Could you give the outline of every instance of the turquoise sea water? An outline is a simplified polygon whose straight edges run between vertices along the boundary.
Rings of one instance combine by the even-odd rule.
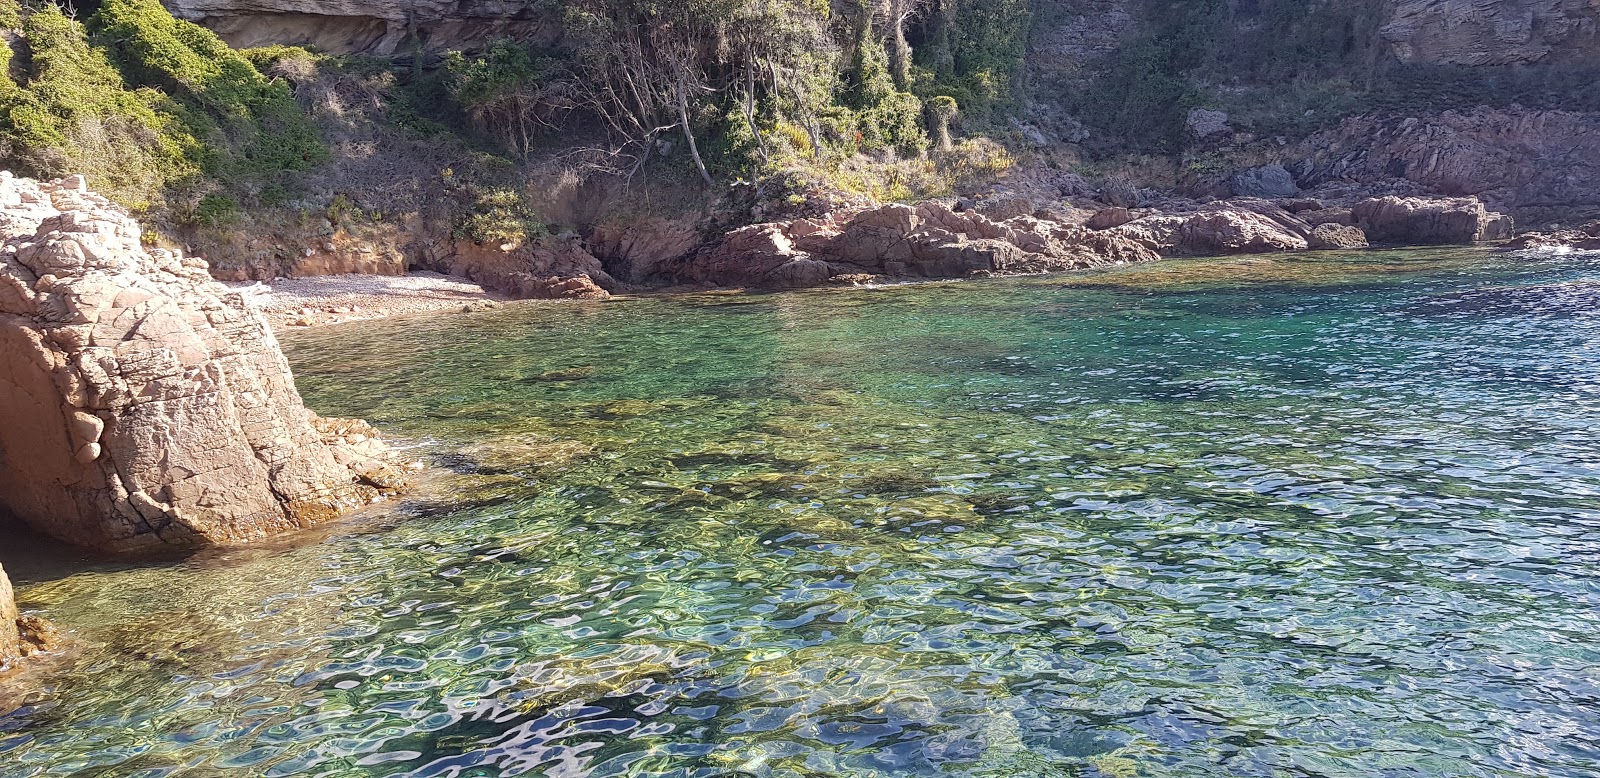
[[[77,655],[21,707],[0,714],[0,776],[1106,776],[1111,777],[1600,776],[1600,257],[1518,261],[1469,250],[1170,262],[1097,274],[863,290],[519,306],[489,312],[334,327],[285,338],[304,396],[319,413],[366,417],[449,470],[412,501],[281,544],[138,567],[110,566],[22,584],[21,595],[76,635]]]

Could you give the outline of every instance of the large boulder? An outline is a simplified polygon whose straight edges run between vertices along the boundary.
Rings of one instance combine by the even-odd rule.
[[[1183,255],[1192,256],[1261,253],[1306,249],[1308,244],[1286,211],[1278,217],[1237,206],[1232,206],[1189,214],[1173,214],[1145,217],[1105,232],[1127,238],[1163,255]],[[1308,235],[1311,229],[1305,226],[1304,231]]]
[[[204,261],[142,246],[139,225],[108,201],[85,190],[81,178],[43,185],[0,173],[0,417],[0,505],[40,531],[79,545],[116,551],[243,542],[310,525],[370,502],[404,481],[367,440],[355,450],[318,432],[294,385],[287,362],[266,322],[240,294],[211,280]]]
[[[1369,243],[1365,235],[1359,228],[1333,223],[1325,223],[1315,227],[1308,239],[1311,249],[1355,249],[1368,247]]]
[[[1365,200],[1356,204],[1352,210],[1357,224],[1370,240],[1382,243],[1417,245],[1463,245],[1494,238],[1509,231],[1511,225],[1509,217],[1502,214],[1491,214],[1478,198],[1411,198],[1391,196]]]
[[[833,272],[825,263],[815,260],[806,252],[799,249],[782,224],[759,224],[733,231],[715,244],[676,264],[670,277],[677,282],[687,284],[783,289],[816,286],[826,282]]]
[[[1240,171],[1231,178],[1231,187],[1235,195],[1241,197],[1272,198],[1291,198],[1298,194],[1300,190],[1291,173],[1281,164],[1272,164]]]

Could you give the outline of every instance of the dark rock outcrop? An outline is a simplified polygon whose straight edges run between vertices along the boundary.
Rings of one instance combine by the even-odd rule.
[[[1291,173],[1280,164],[1271,164],[1241,171],[1233,176],[1230,183],[1234,196],[1258,198],[1290,198],[1298,194],[1300,190]]]
[[[1502,239],[1510,236],[1511,224],[1509,217],[1488,211],[1478,198],[1408,198],[1391,196],[1364,200],[1351,209],[1358,225],[1372,241],[1408,245],[1463,245],[1481,241]]]
[[[326,520],[397,488],[405,479],[382,458],[382,445],[369,435],[358,441],[319,433],[294,386],[287,362],[267,324],[237,293],[210,280],[205,262],[163,250],[144,250],[139,225],[108,201],[84,189],[81,177],[52,185],[0,175],[0,419],[0,504],[41,532],[80,545],[122,552],[170,544],[182,546],[244,542]]]
[[[1349,182],[1369,188],[1391,181],[1409,182],[1425,190],[1456,196],[1477,196],[1519,213],[1528,209],[1600,205],[1600,115],[1576,112],[1481,108],[1421,118],[1363,116],[1345,120],[1337,128],[1313,135],[1299,144],[1291,167],[1308,187],[1329,183]]]

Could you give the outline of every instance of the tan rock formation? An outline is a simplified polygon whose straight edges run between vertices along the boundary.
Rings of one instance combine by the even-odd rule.
[[[19,616],[11,584],[3,569],[0,567],[0,671],[4,671],[14,664],[21,656],[21,643],[18,625]]]
[[[767,288],[797,288],[832,283],[858,283],[864,278],[954,278],[1048,272],[1159,259],[1159,255],[1129,238],[1025,214],[998,223],[976,210],[957,212],[940,203],[925,203],[916,207],[894,204],[823,218],[756,225],[737,230],[698,253],[672,264],[668,277],[680,283]],[[1019,212],[1024,209],[1014,206],[997,212]]]
[[[1351,249],[1364,248],[1369,245],[1365,233],[1356,227],[1332,223],[1327,223],[1316,226],[1308,240],[1311,249]]]
[[[1306,249],[1311,227],[1284,211],[1264,201],[1240,201],[1232,203],[1220,203],[1197,213],[1148,216],[1105,232],[1126,238],[1163,255],[1199,256],[1221,254],[1263,253]]]
[[[210,27],[236,49],[278,44],[307,45],[332,53],[359,53],[386,56],[409,52],[416,45],[426,52],[479,47],[500,39],[550,43],[559,33],[560,16],[534,0],[162,0],[175,16]]]
[[[1500,251],[1567,249],[1589,251],[1600,251],[1600,221],[1594,221],[1576,228],[1546,232],[1531,232],[1518,236],[1499,247]]]
[[[139,225],[108,201],[85,190],[79,177],[51,185],[0,175],[0,387],[0,504],[42,532],[85,546],[121,551],[160,546],[243,542],[308,525],[364,504],[397,485],[399,476],[366,447],[351,449],[318,433],[294,386],[286,360],[264,320],[237,293],[210,280],[205,262],[160,250],[143,250]]]
[[[1406,198],[1390,196],[1365,200],[1355,205],[1352,210],[1358,224],[1370,239],[1377,242],[1413,245],[1469,244],[1475,242],[1510,237],[1511,225],[1508,216],[1490,213],[1478,198]]]

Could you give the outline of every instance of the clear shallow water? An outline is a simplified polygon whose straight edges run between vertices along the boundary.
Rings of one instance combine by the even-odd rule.
[[[29,705],[0,716],[0,776],[1056,776],[1586,776],[1600,771],[1600,262],[1581,257],[1520,264],[1472,251],[1174,262],[1095,275],[853,291],[517,307],[488,314],[374,323],[294,335],[287,344],[308,403],[323,413],[366,416],[456,470],[427,499],[281,547],[212,553],[164,566],[100,569],[22,586],[22,596],[79,635],[82,655]]]

